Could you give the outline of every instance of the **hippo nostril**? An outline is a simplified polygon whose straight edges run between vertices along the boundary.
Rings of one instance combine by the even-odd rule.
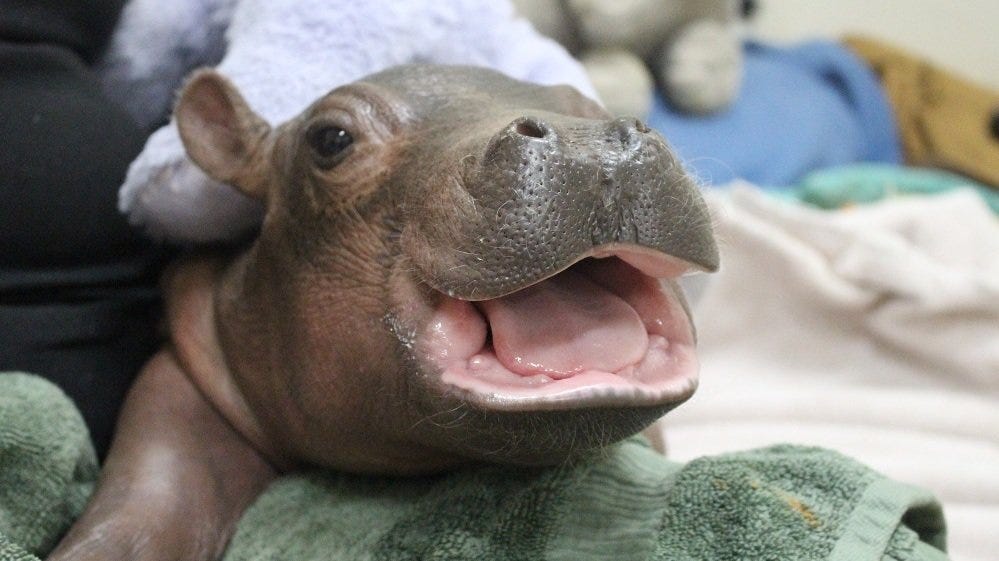
[[[621,117],[611,121],[611,129],[613,135],[616,132],[617,137],[624,146],[633,148],[638,146],[642,141],[641,136],[651,131],[645,124],[638,119],[633,117]]]
[[[643,123],[640,119],[633,117],[622,117],[614,119],[613,124],[624,134],[632,134],[635,132],[642,133],[646,133],[650,131],[649,127]]]
[[[541,122],[537,120],[529,118],[522,118],[515,122],[514,131],[523,136],[535,138],[544,138],[547,133],[547,127]]]

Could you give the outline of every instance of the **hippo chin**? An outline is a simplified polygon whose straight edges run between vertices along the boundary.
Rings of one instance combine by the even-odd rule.
[[[212,71],[200,71],[186,84],[175,114],[189,156],[209,175],[263,202],[265,219],[253,243],[226,256],[191,258],[177,266],[165,281],[172,344],[148,365],[128,399],[102,484],[84,518],[56,553],[74,559],[90,532],[107,532],[107,518],[133,497],[149,510],[148,486],[184,481],[187,513],[195,492],[214,498],[205,507],[222,537],[248,502],[280,471],[309,464],[362,472],[415,475],[480,460],[528,465],[557,464],[638,432],[694,393],[697,378],[693,328],[675,278],[692,269],[715,270],[719,262],[705,204],[664,140],[635,119],[616,119],[569,87],[540,87],[471,67],[400,66],[329,92],[293,120],[273,129],[253,113],[230,83]],[[164,514],[174,502],[163,496],[158,512],[171,532],[149,530],[159,542],[182,539],[191,522]],[[197,552],[185,551],[186,558],[212,558],[225,541]],[[174,451],[177,461],[164,461],[163,450]]]

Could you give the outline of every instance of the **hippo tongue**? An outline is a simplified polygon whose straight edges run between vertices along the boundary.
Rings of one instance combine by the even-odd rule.
[[[506,369],[524,376],[543,374],[556,378],[564,378],[586,370],[616,372],[641,360],[647,350],[648,336],[641,318],[627,302],[575,271],[569,270],[538,284],[505,297],[478,303],[489,321],[492,332],[493,344],[498,359]]]

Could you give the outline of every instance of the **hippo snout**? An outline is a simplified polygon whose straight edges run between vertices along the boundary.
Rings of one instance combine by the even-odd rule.
[[[478,158],[467,159],[457,186],[465,192],[451,198],[459,208],[452,215],[461,217],[460,223],[443,228],[430,222],[441,218],[427,214],[418,224],[427,244],[436,250],[416,261],[429,285],[450,296],[470,300],[496,298],[528,286],[561,271],[583,258],[618,248],[631,248],[642,253],[655,252],[694,269],[715,270],[719,262],[708,213],[695,182],[688,176],[662,136],[634,118],[594,119],[539,112],[515,117],[485,141]],[[474,147],[466,147],[466,152],[475,153]]]
[[[566,130],[540,117],[524,116],[514,120],[491,139],[486,152],[485,161],[495,160],[499,166],[521,159],[521,164],[526,166],[537,152],[543,150],[541,158],[543,162],[550,156],[588,160],[596,164],[593,156],[598,154],[610,164],[639,154],[651,136],[653,142],[659,136],[638,119],[631,117],[622,117],[610,120],[587,123],[583,120],[575,124],[576,130],[571,123],[562,125]],[[586,140],[585,150],[579,143],[581,138]],[[602,169],[609,169],[613,166],[602,166]],[[559,120],[565,120],[565,116],[560,116]]]

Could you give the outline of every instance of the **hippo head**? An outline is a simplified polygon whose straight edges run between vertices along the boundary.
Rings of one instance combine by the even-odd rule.
[[[662,137],[634,118],[615,119],[569,86],[539,87],[479,68],[415,65],[393,68],[331,91],[289,122],[273,129],[251,111],[232,85],[213,71],[201,71],[187,84],[177,108],[177,119],[189,156],[209,175],[262,201],[267,211],[258,235],[218,277],[214,317],[231,382],[267,437],[266,449],[274,456],[353,470],[398,473],[428,472],[475,459],[530,465],[558,463],[636,433],[694,393],[697,367],[692,325],[675,279],[691,269],[716,270],[719,260],[705,203]]]

